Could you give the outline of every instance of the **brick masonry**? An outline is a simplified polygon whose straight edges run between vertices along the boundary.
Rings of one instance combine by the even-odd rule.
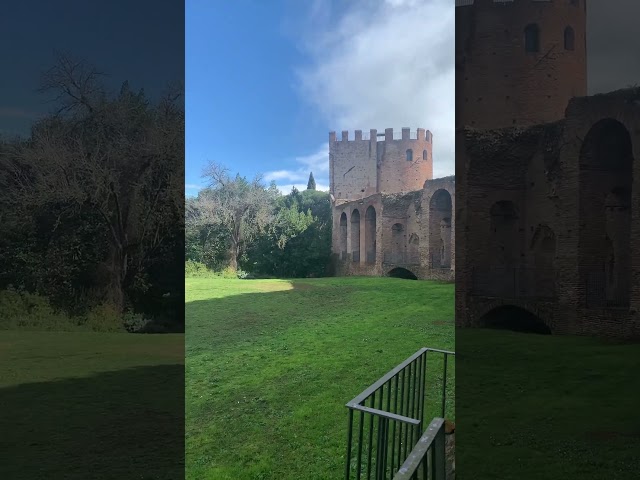
[[[438,279],[453,281],[455,266],[455,181],[454,177],[433,179],[432,133],[420,128],[414,134],[405,128],[395,139],[393,129],[386,129],[382,140],[378,140],[377,130],[371,130],[367,138],[363,138],[362,131],[356,131],[352,141],[346,131],[338,141],[334,132],[330,133],[330,188],[333,204],[333,251],[338,275],[366,275],[379,276],[393,274],[395,269],[403,268],[421,279]]]
[[[495,130],[458,129],[457,169],[465,170],[460,187],[458,222],[458,264],[456,282],[456,319],[460,326],[478,326],[484,314],[501,305],[517,305],[536,314],[556,333],[591,334],[630,337],[640,336],[640,249],[634,247],[640,243],[640,190],[633,187],[632,178],[640,175],[638,158],[640,141],[640,90],[629,89],[596,96],[571,99],[564,119],[543,125]]]
[[[456,7],[456,170],[459,198],[456,214],[457,228],[456,324],[460,326],[482,326],[488,313],[503,305],[515,305],[535,314],[555,333],[590,334],[630,338],[640,336],[640,191],[632,182],[640,173],[638,160],[640,135],[640,90],[632,88],[586,98],[586,1],[482,0],[457,0]],[[532,23],[539,27],[539,52],[525,52],[525,28]],[[573,48],[565,48],[564,30],[568,25],[574,30]]]

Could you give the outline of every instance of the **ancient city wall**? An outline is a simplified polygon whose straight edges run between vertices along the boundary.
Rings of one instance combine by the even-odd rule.
[[[558,122],[526,128],[515,128],[493,131],[459,130],[457,159],[467,181],[460,185],[464,229],[458,237],[459,254],[464,260],[457,270],[456,288],[457,292],[456,317],[459,325],[475,325],[488,310],[503,304],[520,306],[538,315],[554,332],[622,336],[640,336],[640,247],[640,193],[632,179],[640,176],[640,93],[634,89],[574,99],[568,105],[566,118]]]

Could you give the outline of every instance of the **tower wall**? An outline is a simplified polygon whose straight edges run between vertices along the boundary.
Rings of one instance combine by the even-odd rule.
[[[377,130],[370,130],[369,135],[363,138],[362,131],[356,130],[354,139],[350,139],[347,131],[342,132],[341,139],[337,140],[335,132],[331,132],[329,136],[330,171],[330,190],[338,203],[346,201],[361,199],[377,193],[396,193],[420,190],[426,181],[433,177],[432,132],[422,129],[412,132],[407,128],[403,128],[401,132],[394,133],[393,129],[386,129],[383,139],[378,140]],[[412,151],[409,158],[407,154],[408,150]]]
[[[456,0],[456,125],[485,129],[499,128],[517,125],[524,126],[552,122],[563,118],[570,98],[587,95],[586,66],[586,0]],[[525,28],[535,23],[539,30],[539,47],[537,52],[527,52],[525,48]],[[573,29],[573,50],[565,48],[565,30],[568,26]]]

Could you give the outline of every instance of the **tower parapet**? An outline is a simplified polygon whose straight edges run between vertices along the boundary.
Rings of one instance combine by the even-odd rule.
[[[375,128],[364,134],[361,130],[356,130],[351,140],[348,131],[342,131],[339,140],[335,132],[329,132],[330,178],[330,190],[337,202],[360,199],[378,193],[396,193],[412,191],[421,189],[425,181],[433,177],[432,140],[432,133],[422,127],[413,131],[407,127],[395,132],[393,128],[388,128],[381,134]]]
[[[586,56],[586,0],[456,0],[456,127],[468,126],[476,128],[499,128],[513,126],[524,126],[552,122],[563,117],[570,98],[587,95]]]

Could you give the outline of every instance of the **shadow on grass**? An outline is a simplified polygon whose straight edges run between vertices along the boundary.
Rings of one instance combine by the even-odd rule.
[[[187,479],[210,479],[311,480],[344,476],[348,413],[345,404],[423,346],[451,350],[454,345],[454,290],[452,284],[398,279],[349,277],[262,283],[258,281],[194,282],[185,305],[187,321],[186,345],[187,379]],[[428,359],[427,418],[438,415],[441,407],[443,359],[438,355]],[[453,418],[455,407],[455,367],[452,359],[448,371],[447,407],[448,417]]]
[[[637,478],[640,461],[640,417],[638,410],[640,387],[636,374],[640,368],[640,345],[605,342],[593,338],[528,334],[485,329],[456,329],[457,360],[456,399],[457,470],[464,478],[485,479],[513,479],[528,478],[551,479],[626,479]]]
[[[96,374],[85,378],[72,378],[48,382],[21,384],[0,389],[0,479],[101,479],[175,480],[184,477],[184,365],[162,365],[132,368]]]

